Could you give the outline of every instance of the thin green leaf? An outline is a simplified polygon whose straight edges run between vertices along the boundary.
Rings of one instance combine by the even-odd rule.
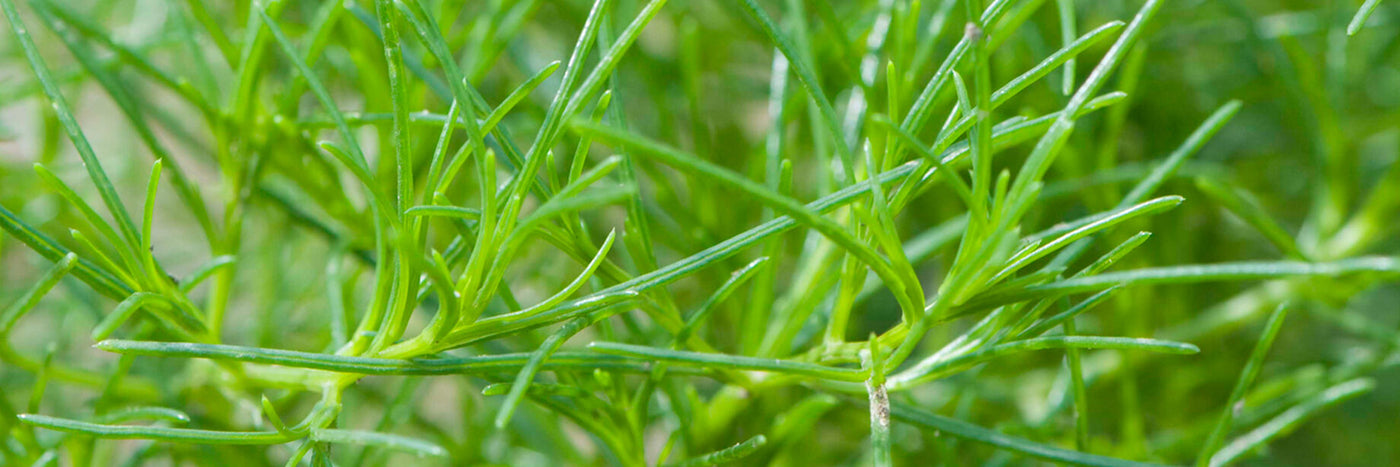
[[[37,79],[41,84],[45,93],[65,132],[80,156],[87,171],[109,212],[116,220],[117,228],[131,246],[139,243],[135,226],[121,200],[59,88],[59,84],[54,78],[21,20],[12,0],[0,0],[0,5],[15,37]]]
[[[114,425],[92,423],[33,414],[20,414],[19,419],[24,423],[47,429],[109,439],[149,439],[162,441],[220,445],[263,445],[282,444],[296,439],[275,431],[236,432],[150,426]],[[310,439],[319,442],[365,445],[373,445],[417,454],[421,456],[445,456],[447,452],[443,448],[427,442],[390,434],[336,429],[319,429],[310,431]]]
[[[1032,189],[1041,179],[1073,131],[1075,116],[1104,83],[1109,75],[1142,33],[1145,24],[1160,8],[1161,2],[1157,0],[1148,0],[1139,10],[1121,35],[1071,98],[1049,130],[1041,137],[1021,168],[1006,197],[1007,206],[1022,207],[1032,200]]]
[[[351,374],[419,376],[461,374],[497,374],[503,372],[517,372],[529,359],[530,353],[512,353],[470,357],[431,359],[399,359],[358,357],[243,346],[122,340],[109,339],[94,344],[94,348],[125,355],[206,359],[282,366],[292,368],[304,368]],[[560,352],[555,354],[542,365],[542,370],[574,369],[591,371],[596,368],[614,371],[645,373],[650,371],[650,365],[627,358],[587,352]]]
[[[1187,343],[1144,338],[1086,336],[1053,336],[1021,340],[997,345],[941,359],[928,359],[890,378],[890,387],[896,390],[905,389],[919,383],[943,377],[953,373],[1009,354],[1048,349],[1102,349],[1137,350],[1171,354],[1192,354],[1200,352],[1198,347]]]
[[[757,435],[747,440],[730,447],[702,455],[674,464],[675,467],[693,467],[717,465],[731,463],[745,458],[757,451],[767,443],[765,435]]]
[[[230,255],[222,255],[211,258],[200,266],[181,282],[179,286],[180,291],[187,294],[218,271],[236,264],[237,258]]]
[[[182,411],[164,407],[146,407],[137,406],[128,407],[108,412],[94,419],[94,423],[107,424],[113,424],[139,420],[162,421],[173,423],[185,424],[191,421],[190,417]]]
[[[426,205],[422,206],[415,206],[406,210],[404,213],[410,216],[434,216],[449,217],[470,220],[478,220],[481,216],[481,210],[477,209],[457,206],[431,205]]]
[[[72,252],[71,251],[18,218],[15,214],[0,205],[0,226],[45,258],[56,262]],[[80,258],[72,273],[102,295],[115,299],[122,299],[134,291],[132,287],[113,273],[105,270],[90,261]]]
[[[68,253],[50,268],[29,288],[21,296],[0,312],[0,341],[8,335],[20,318],[33,309],[42,298],[64,277],[78,264],[77,256],[72,253]]]
[[[1059,249],[1065,247],[1078,240],[1136,217],[1154,214],[1178,206],[1185,199],[1179,196],[1165,196],[1106,214],[1092,222],[1063,234],[1022,256],[1004,267],[991,281],[995,282],[1006,277],[1023,267],[1036,260],[1042,258]]]
[[[511,385],[510,391],[503,402],[494,422],[496,428],[501,429],[507,426],[513,414],[539,370],[549,356],[557,351],[567,339],[580,332],[594,322],[588,317],[580,317],[570,322],[547,338],[536,351],[532,352],[529,360],[517,374]]]
[[[670,363],[675,365],[750,371],[776,372],[822,379],[857,382],[866,379],[861,370],[825,366],[802,362],[777,359],[691,352],[608,342],[594,342],[589,344],[588,348],[598,353],[628,356]]]
[[[763,8],[751,0],[743,0],[742,6],[747,14],[759,23],[763,32],[777,47],[787,59],[803,88],[816,105],[829,134],[838,140],[835,145],[838,154],[841,159],[848,184],[854,181],[855,162],[851,147],[851,142],[840,140],[840,135],[844,134],[838,118],[831,104],[821,87],[811,66],[807,64],[790,39],[783,34]]]
[[[1293,259],[1302,260],[1308,259],[1298,246],[1296,240],[1285,231],[1272,216],[1268,215],[1257,199],[1241,189],[1209,178],[1197,177],[1196,186],[1218,203],[1253,227],[1284,254]]]
[[[941,416],[911,407],[904,404],[896,403],[892,405],[892,417],[921,428],[992,446],[1019,454],[1045,460],[1073,465],[1109,467],[1136,467],[1155,465],[1078,452],[1064,449],[1008,435],[959,420]]]
[[[401,216],[411,206],[413,191],[412,147],[409,133],[408,108],[408,89],[404,72],[403,52],[400,47],[400,40],[395,18],[397,10],[392,6],[394,0],[375,0],[375,9],[380,24],[384,55],[387,66],[391,106],[394,117],[391,138],[394,156],[397,215]]]
[[[1289,409],[1247,433],[1232,440],[1211,457],[1209,465],[1213,467],[1229,465],[1248,453],[1280,436],[1284,436],[1295,429],[1310,417],[1325,409],[1369,392],[1375,388],[1376,382],[1367,378],[1358,378],[1334,385],[1322,391],[1316,395]]]
[[[1017,334],[1014,339],[1022,339],[1036,337],[1063,323],[1072,319],[1076,316],[1089,310],[1111,296],[1120,289],[1116,287],[1107,289],[1089,297],[1065,311],[1045,319]]]
[[[1350,21],[1346,30],[1348,36],[1356,35],[1364,26],[1366,22],[1378,7],[1381,0],[1366,0]]]
[[[1377,274],[1383,277],[1400,277],[1400,259],[1389,257],[1360,257],[1330,262],[1312,263],[1292,261],[1255,261],[1158,267],[1107,273],[1031,286],[979,303],[968,303],[967,308],[976,308],[994,303],[1010,303],[1028,298],[1096,291],[1119,285],[1172,284],[1184,284],[1205,282],[1240,281],[1298,277],[1337,277],[1354,274],[1368,273]]]
[[[1242,408],[1243,399],[1262,367],[1264,361],[1285,319],[1288,309],[1288,304],[1280,304],[1267,321],[1263,332],[1256,344],[1228,399],[1220,416],[1198,455],[1196,465],[1202,467],[1210,465],[1213,457],[1228,434],[1235,416]]]
[[[1056,5],[1060,23],[1061,39],[1067,44],[1072,41],[1076,32],[1075,4],[1074,0],[1056,0]],[[1068,96],[1074,91],[1075,70],[1076,66],[1073,57],[1064,64],[1061,93]]]
[[[329,92],[298,52],[295,45],[286,36],[276,21],[262,8],[254,6],[252,9],[279,45],[288,59],[294,66],[323,107],[335,123],[338,131],[350,149],[349,155],[353,157],[347,160],[351,166],[352,170],[357,168],[364,171],[368,171],[368,166],[364,154],[359,145],[358,141]]]

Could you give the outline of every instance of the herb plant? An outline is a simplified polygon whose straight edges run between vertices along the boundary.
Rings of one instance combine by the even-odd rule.
[[[348,0],[296,1],[0,0],[8,31],[0,47],[0,228],[0,457],[5,465],[230,464],[392,465],[401,464],[601,465],[1039,463],[1090,465],[1274,463],[1367,464],[1400,462],[1393,425],[1400,258],[1394,225],[1400,210],[1400,78],[1394,13],[1383,2],[972,0],[610,0],[574,1]]]

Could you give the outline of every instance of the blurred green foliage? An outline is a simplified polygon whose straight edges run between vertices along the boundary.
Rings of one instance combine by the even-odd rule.
[[[6,17],[0,55],[0,465],[276,464],[709,465],[1131,464],[1390,465],[1399,463],[1400,340],[1400,4],[1382,1],[1194,0],[715,0],[340,0],[306,1],[0,0]]]

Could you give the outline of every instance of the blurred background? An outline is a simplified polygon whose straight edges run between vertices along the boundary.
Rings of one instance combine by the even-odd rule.
[[[1127,100],[1083,120],[1048,178],[1054,198],[1036,205],[1026,222],[1037,229],[1107,209],[1219,106],[1236,98],[1244,107],[1161,191],[1186,197],[1183,206],[1119,230],[1155,234],[1117,269],[1297,257],[1329,260],[1400,252],[1400,2],[1384,1],[1353,36],[1346,31],[1361,3],[1349,0],[1172,0],[1166,4],[1105,89],[1127,92]],[[1242,426],[1275,417],[1329,385],[1359,376],[1374,378],[1374,390],[1316,413],[1288,431],[1245,465],[1400,465],[1400,371],[1394,349],[1400,336],[1400,287],[1392,280],[1290,280],[1133,287],[1080,318],[1081,332],[1184,340],[1201,347],[1197,355],[1093,354],[1088,365],[1107,369],[1092,382],[1091,453],[1178,464],[1193,461],[1276,304],[1294,305],[1240,414]],[[193,105],[105,46],[92,57],[122,85],[153,133],[207,197],[213,219],[243,209],[240,257],[223,336],[230,343],[311,351],[327,348],[326,305],[340,300],[357,310],[367,302],[373,271],[355,257],[373,248],[372,232],[354,222],[358,199],[324,203],[313,190],[337,186],[272,130],[220,140]],[[765,147],[777,121],[794,165],[792,196],[808,201],[830,192],[835,181],[813,142],[809,100],[791,87],[785,118],[771,116],[775,48],[733,2],[672,0],[648,27],[616,72],[614,106],[621,106],[633,131],[687,150],[759,181],[765,178]],[[250,9],[247,1],[75,0],[56,2],[60,25],[94,25],[228,109],[244,94],[264,129],[321,115],[311,94],[285,95],[300,85],[275,46],[266,48],[269,71],[248,93],[235,92],[235,67],[219,56],[222,45],[206,32],[210,23],[223,26],[225,39],[242,40]],[[119,366],[167,387],[154,402],[188,411],[205,426],[245,427],[260,410],[221,381],[215,367],[173,359],[121,358],[91,348],[90,329],[116,304],[75,279],[65,279],[14,327],[0,353],[0,396],[22,412],[39,380],[36,363],[49,359],[76,375],[107,375]],[[409,397],[398,431],[452,441],[461,462],[608,464],[587,436],[538,407],[522,410],[517,429],[505,433],[489,427],[496,400],[481,395],[482,379],[371,377],[346,396],[345,426],[374,427],[388,401]],[[30,167],[40,162],[95,204],[96,192],[11,33],[0,34],[0,205],[49,236],[71,244],[68,227],[85,222]],[[462,52],[463,71],[489,102],[497,102],[551,61],[566,59],[590,6],[584,1],[426,1]],[[1033,440],[1070,446],[1074,421],[1053,406],[1063,381],[1060,352],[1002,360],[898,396],[937,412]],[[18,8],[130,212],[139,213],[152,157],[148,145],[120,107],[25,1]],[[760,223],[763,206],[649,163],[639,167],[658,264],[668,264]],[[779,22],[803,14],[813,64],[832,101],[844,105],[856,81],[859,51],[884,2],[762,1]],[[316,68],[343,109],[388,112],[382,71],[370,2],[344,1],[356,13],[342,16]],[[819,411],[785,444],[772,445],[745,463],[861,464],[869,423],[865,410],[845,406]],[[913,62],[897,80],[917,91],[960,37],[966,20],[962,1],[895,2],[917,19],[913,49],[890,52]],[[1062,44],[1055,0],[1016,1],[1019,24],[991,54],[994,87],[1034,65]],[[215,253],[172,189],[162,189],[156,202],[154,253],[174,279],[186,278]],[[573,277],[579,268],[546,245],[531,245],[512,266],[507,279],[518,303],[536,303]],[[941,443],[939,434],[900,424],[894,431],[899,460],[937,459],[952,464],[1027,462],[982,445]],[[711,433],[729,433],[714,445],[764,432],[810,394],[796,386],[754,395],[756,402]],[[0,233],[0,307],[14,303],[52,264],[8,233]],[[953,190],[938,186],[910,204],[898,221],[905,239],[962,212]],[[105,393],[102,386],[72,380],[49,381],[38,407],[41,413],[78,417]],[[682,309],[693,309],[732,271],[758,255],[754,250],[668,287]],[[1065,105],[1058,71],[1003,106],[997,116],[1040,115]],[[534,135],[560,81],[557,73],[524,99],[502,124],[518,135]],[[893,297],[884,291],[856,306],[851,336],[888,329],[899,317]],[[1134,15],[1140,0],[1078,1],[1074,11],[1080,32]],[[718,349],[743,348],[737,333],[748,292],[742,291],[716,314],[705,335]],[[288,146],[269,153],[234,197],[219,158],[242,157],[250,146]],[[322,2],[289,1],[280,18],[289,34],[300,39]],[[799,270],[805,233],[788,233],[775,266],[781,279]],[[177,463],[239,449],[170,447],[144,460]],[[936,286],[955,250],[945,247],[917,266],[921,278]],[[1239,212],[1264,213],[1298,251],[1285,251]],[[389,152],[387,125],[357,130],[371,156]],[[617,0],[605,34],[616,34],[642,5],[634,0]],[[415,83],[411,97],[420,108],[447,112],[431,83]],[[620,207],[590,213],[602,235],[627,215]],[[1108,40],[1089,49],[1077,62],[1080,81],[1107,49]],[[998,156],[997,167],[1017,167],[1030,148],[1025,144]],[[230,464],[281,462],[285,452],[222,459]],[[966,318],[933,332],[936,341],[972,325]],[[426,152],[438,131],[426,126],[412,136]],[[474,200],[475,186],[462,183],[449,197]],[[694,388],[705,396],[720,386],[699,378]],[[480,346],[486,352],[517,348],[513,341]],[[1258,209],[1229,209],[1234,198]]]

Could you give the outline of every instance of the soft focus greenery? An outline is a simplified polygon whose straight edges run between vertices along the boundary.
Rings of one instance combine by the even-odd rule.
[[[0,61],[0,465],[712,465],[1138,464],[1389,465],[1400,463],[1400,286],[1400,3],[1360,0],[548,0],[0,0],[5,18]]]

